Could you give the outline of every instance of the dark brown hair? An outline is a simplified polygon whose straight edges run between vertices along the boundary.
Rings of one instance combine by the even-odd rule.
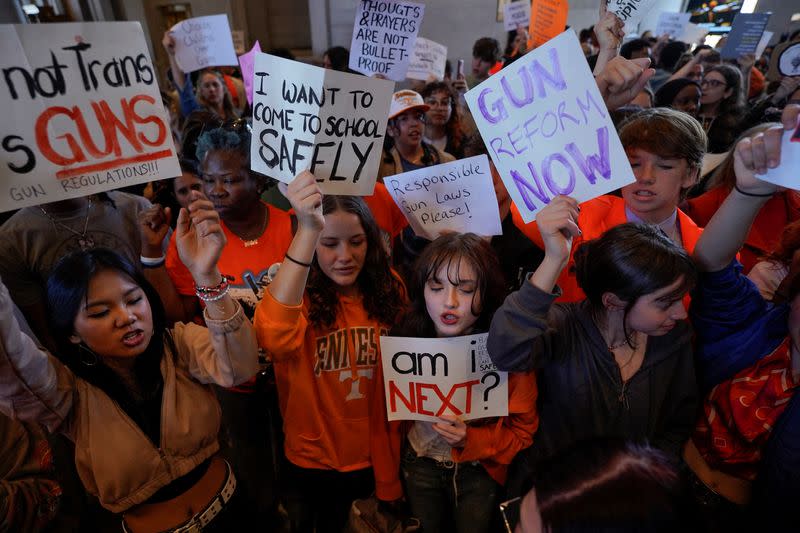
[[[323,199],[323,214],[327,215],[339,211],[355,214],[358,218],[366,236],[367,250],[364,264],[356,281],[363,300],[363,305],[369,317],[390,326],[395,323],[404,307],[404,290],[401,282],[392,271],[379,229],[367,205],[362,198],[354,196],[342,196],[326,195]],[[337,314],[339,295],[336,284],[323,273],[315,255],[310,271],[307,289],[311,302],[309,318],[313,325],[326,327],[333,324]]]
[[[428,280],[435,277],[441,268],[445,267],[448,279],[454,286],[460,282],[458,275],[460,265],[464,262],[471,264],[476,274],[476,290],[473,296],[472,314],[478,317],[474,326],[475,332],[484,332],[488,330],[493,315],[504,299],[506,290],[499,261],[493,249],[484,239],[473,233],[449,233],[441,236],[426,246],[414,264],[408,287],[411,301],[407,311],[392,332],[395,336],[436,337],[436,331],[433,322],[428,313],[424,296],[424,289]],[[480,295],[481,304],[479,309],[474,308],[474,299],[475,295]]]
[[[707,146],[707,137],[701,124],[688,114],[670,108],[655,108],[643,110],[631,116],[620,125],[619,134],[624,149],[637,148],[642,149],[665,158],[685,159],[691,169],[700,169]]]
[[[233,102],[223,75],[220,71],[213,69],[208,69],[202,71],[198,77],[196,83],[196,101],[203,107],[210,110],[211,109],[208,104],[201,95],[200,87],[202,83],[203,76],[208,75],[215,76],[222,87],[223,91],[223,104],[222,104],[225,115],[222,119],[233,119],[238,118],[238,114],[233,106]]]
[[[658,226],[639,223],[625,223],[609,229],[598,238],[579,245],[574,254],[577,283],[586,295],[593,312],[598,319],[603,320],[605,310],[602,300],[603,294],[612,293],[626,303],[623,324],[627,321],[627,316],[639,298],[669,286],[681,278],[681,283],[674,291],[662,297],[662,301],[680,300],[696,283],[697,275],[693,261],[685,249],[675,244]],[[626,328],[625,337],[630,337]]]
[[[457,158],[461,156],[463,148],[463,135],[461,127],[460,115],[457,108],[457,95],[449,83],[442,81],[435,81],[427,84],[420,93],[423,99],[426,99],[436,92],[445,92],[450,100],[450,117],[445,127],[447,135],[447,144],[444,151],[453,155]]]
[[[731,114],[738,115],[742,113],[742,105],[744,97],[743,84],[743,77],[740,69],[734,66],[726,64],[720,64],[710,68],[705,72],[705,76],[712,72],[718,72],[725,79],[726,89],[732,89],[731,95],[721,100],[718,109],[718,116],[721,115]]]
[[[734,168],[734,148],[738,142],[757,133],[765,131],[771,127],[776,126],[781,126],[781,123],[769,122],[757,125],[745,131],[736,139],[731,147],[731,150],[725,158],[714,171],[709,179],[708,186],[709,189],[717,187],[724,187],[728,190],[732,189],[735,183],[736,179]]]

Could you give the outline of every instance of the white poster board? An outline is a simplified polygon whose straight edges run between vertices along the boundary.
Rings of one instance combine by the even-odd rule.
[[[427,82],[444,80],[445,67],[447,56],[447,47],[423,37],[417,37],[414,50],[413,56],[409,64],[406,77],[410,79],[422,80]]]
[[[433,240],[445,232],[472,233],[485,236],[502,235],[502,229],[497,201],[492,201],[495,197],[488,157],[482,155],[424,168],[383,178],[388,191],[417,235]]]
[[[255,57],[253,120],[251,169],[289,184],[297,174],[307,169],[315,175],[324,194],[371,195],[377,178],[391,97],[394,83],[388,81],[325,69],[258,52]]]
[[[628,160],[574,32],[568,30],[529,53],[466,93],[466,100],[491,156],[525,223],[534,220],[536,213],[558,194],[571,196],[582,202],[624,186],[635,179]]]
[[[231,31],[226,14],[216,15],[192,18],[181,21],[171,28],[175,41],[175,58],[178,65],[184,72],[192,72],[211,66],[234,66],[238,64]]]
[[[671,38],[676,39],[684,33],[686,25],[688,24],[691,17],[691,13],[663,12],[659,15],[654,35],[659,36],[666,34],[670,36]]]
[[[760,179],[784,187],[796,190],[800,190],[800,175],[798,175],[798,169],[800,169],[800,120],[798,120],[798,124],[794,131],[784,131],[782,140],[781,151],[781,159],[779,167],[772,169],[768,169],[766,174],[757,176]]]
[[[786,76],[800,76],[800,43],[797,43],[785,48],[780,54],[778,58],[778,69],[781,75]]]
[[[509,2],[504,5],[504,29],[507,31],[517,30],[519,27],[523,27],[527,29],[530,23],[531,9],[531,0],[522,0]]]
[[[379,74],[390,80],[404,81],[423,17],[425,4],[403,0],[360,0],[357,10],[350,50],[349,68],[368,76]]]
[[[4,74],[0,81],[0,109],[4,110],[0,128],[1,179],[0,212],[91,194],[136,184],[181,175],[166,114],[142,29],[138,22],[104,22],[100,23],[63,23],[43,25],[0,25],[0,68]]]
[[[487,333],[475,335],[447,338],[436,338],[380,337],[381,355],[388,420],[417,420],[437,422],[444,415],[452,415],[467,420],[508,415],[508,374],[496,369],[486,350]]]
[[[640,21],[656,4],[659,0],[607,0],[607,10],[616,14],[620,20],[625,23],[625,29],[626,33],[630,33],[636,30]]]
[[[702,43],[709,32],[708,28],[700,26],[697,24],[689,23],[685,25],[684,30],[677,39],[678,40],[691,44],[702,44]]]

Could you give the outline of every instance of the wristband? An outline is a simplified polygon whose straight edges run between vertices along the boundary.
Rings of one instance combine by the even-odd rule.
[[[742,190],[737,186],[739,185],[734,184],[734,187],[736,191],[743,195],[751,197],[758,197],[762,198],[771,197],[775,194],[775,192],[765,193],[767,194],[759,193],[752,193],[746,192]]]
[[[153,258],[142,256],[140,256],[140,261],[143,268],[156,268],[160,267],[164,265],[166,256],[162,256],[157,258]]]
[[[229,287],[230,278],[222,274],[222,279],[220,283],[214,286],[195,286],[195,293],[198,298],[206,302],[219,300],[227,294]]]
[[[285,258],[292,262],[296,264],[304,267],[309,268],[311,267],[311,263],[305,263],[295,259],[292,257],[287,253],[286,252],[285,257]]]

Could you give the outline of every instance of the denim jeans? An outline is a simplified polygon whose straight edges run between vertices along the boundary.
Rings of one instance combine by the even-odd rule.
[[[419,519],[425,533],[436,533],[450,531],[461,533],[480,533],[489,531],[497,505],[497,495],[500,488],[479,462],[463,463],[441,462],[425,457],[418,457],[409,445],[403,455],[402,471],[406,487],[406,493],[411,509],[412,515]]]

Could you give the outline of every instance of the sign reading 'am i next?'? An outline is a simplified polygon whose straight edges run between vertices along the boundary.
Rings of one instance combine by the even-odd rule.
[[[139,22],[103,22],[36,25],[0,25],[0,107],[4,115],[0,127],[0,212],[87,195],[144,182],[181,175],[169,125],[142,30]]]

